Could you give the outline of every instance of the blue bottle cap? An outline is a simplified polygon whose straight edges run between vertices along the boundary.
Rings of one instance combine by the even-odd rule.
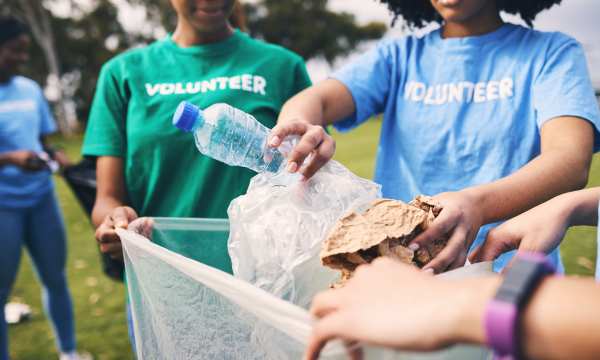
[[[191,103],[186,101],[182,101],[178,106],[172,120],[174,126],[186,132],[190,132],[193,128],[197,118],[201,111],[198,107]]]

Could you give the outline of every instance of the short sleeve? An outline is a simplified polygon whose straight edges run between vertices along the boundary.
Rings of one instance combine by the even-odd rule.
[[[338,122],[334,126],[340,131],[347,131],[359,125],[374,115],[383,112],[390,89],[391,58],[389,55],[390,42],[380,42],[377,47],[359,58],[359,59],[343,67],[337,72],[333,74],[332,78],[339,81],[347,87],[353,98],[356,110],[354,114]]]
[[[127,100],[124,79],[119,70],[114,63],[108,63],[102,68],[98,81],[89,117],[82,150],[83,155],[98,156],[111,156],[124,157],[126,145],[125,140],[125,128],[127,109]]]
[[[598,131],[600,127],[600,113],[588,71],[584,52],[582,46],[573,39],[557,33],[548,51],[544,64],[534,80],[533,99],[537,124],[540,129],[547,121],[560,116],[574,116],[582,118],[592,123],[595,129],[595,151],[600,150],[600,137]]]
[[[40,88],[39,94],[38,107],[40,116],[41,124],[40,135],[47,135],[53,133],[57,131],[57,127],[49,105]]]

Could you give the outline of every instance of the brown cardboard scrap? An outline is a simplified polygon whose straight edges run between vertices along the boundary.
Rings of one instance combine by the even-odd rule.
[[[356,268],[360,265],[368,263],[380,256],[387,256],[405,263],[422,267],[440,252],[446,243],[446,239],[438,240],[426,248],[422,248],[414,252],[407,247],[410,242],[430,224],[442,209],[441,205],[431,197],[419,195],[408,204],[396,200],[384,199],[377,200],[362,214],[353,212],[341,218],[336,224],[323,244],[322,250],[320,255],[323,265],[340,270],[342,274],[340,281],[332,287],[342,286],[349,279]]]

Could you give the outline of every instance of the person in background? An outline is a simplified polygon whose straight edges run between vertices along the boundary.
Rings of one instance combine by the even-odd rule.
[[[302,58],[284,48],[253,39],[231,24],[241,24],[239,9],[235,18],[230,18],[237,5],[233,0],[170,0],[177,15],[177,24],[174,32],[146,47],[129,51],[114,58],[104,65],[99,78],[82,149],[83,155],[97,156],[97,196],[92,215],[93,223],[97,226],[96,237],[102,251],[116,257],[122,257],[122,246],[115,231],[116,227],[126,228],[138,216],[226,218],[229,202],[245,192],[254,173],[247,169],[229,166],[197,153],[192,136],[175,128],[170,121],[181,100],[191,101],[202,109],[216,103],[227,103],[252,115],[269,128],[274,126],[281,107],[286,100],[311,84]],[[224,266],[222,270],[231,271]]]
[[[89,356],[76,353],[76,344],[72,302],[67,283],[65,268],[67,254],[65,229],[54,191],[50,170],[41,153],[49,151],[44,138],[57,130],[49,107],[41,89],[33,80],[17,75],[19,67],[27,62],[30,40],[27,27],[15,18],[3,16],[0,20],[0,235],[0,336],[0,360],[9,359],[7,326],[5,320],[4,308],[17,274],[23,246],[27,248],[43,286],[43,301],[45,310],[53,325],[61,360],[89,359]],[[52,155],[63,166],[68,165],[68,160],[60,151]]]
[[[514,0],[382,0],[396,16],[402,16],[410,26],[417,27],[436,21],[442,26],[422,36],[410,36],[383,41],[374,49],[335,73],[332,77],[298,94],[284,105],[276,127],[271,133],[270,145],[276,148],[287,135],[297,134],[303,136],[289,158],[289,172],[301,172],[307,179],[334,154],[334,140],[323,131],[322,126],[330,124],[343,131],[352,129],[375,115],[384,113],[374,181],[382,184],[383,197],[408,201],[418,194],[434,195],[444,208],[429,228],[412,241],[411,247],[427,246],[437,239],[448,239],[447,247],[426,266],[425,270],[438,273],[464,265],[469,250],[482,243],[488,231],[497,223],[521,213],[559,194],[581,188],[586,184],[592,153],[600,147],[600,114],[591,84],[582,47],[576,40],[557,32],[543,32],[504,22],[500,15],[501,10],[519,15],[530,25],[540,11],[560,2],[555,0],[520,1]],[[506,265],[514,253],[505,253],[497,260],[494,267],[498,271]],[[559,254],[557,249],[550,256],[562,272]],[[304,160],[310,154],[314,155],[305,165]]]

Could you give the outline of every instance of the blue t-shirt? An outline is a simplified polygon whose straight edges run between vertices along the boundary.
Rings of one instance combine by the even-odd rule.
[[[381,184],[384,197],[408,201],[418,194],[437,194],[491,182],[513,173],[540,153],[540,129],[546,121],[559,116],[576,116],[589,120],[596,130],[595,150],[600,143],[597,129],[600,124],[600,115],[591,84],[582,47],[575,40],[561,33],[545,33],[507,23],[495,31],[481,36],[443,39],[439,28],[423,37],[410,36],[390,41],[384,41],[357,61],[343,68],[333,76],[349,89],[356,105],[356,111],[352,116],[337,123],[336,128],[342,131],[351,129],[377,114],[384,113],[374,180]],[[473,246],[481,244],[491,225],[482,228]],[[500,269],[513,254],[506,254],[497,261],[495,268]],[[557,265],[561,262],[556,251],[552,256]]]
[[[32,80],[19,76],[15,76],[7,83],[0,84],[0,153],[18,150],[31,150],[37,152],[43,151],[40,136],[56,131],[56,127],[47,102],[40,87]],[[32,206],[44,195],[53,188],[50,174],[48,170],[30,172],[13,165],[0,166],[0,207],[7,208],[19,208]]]

